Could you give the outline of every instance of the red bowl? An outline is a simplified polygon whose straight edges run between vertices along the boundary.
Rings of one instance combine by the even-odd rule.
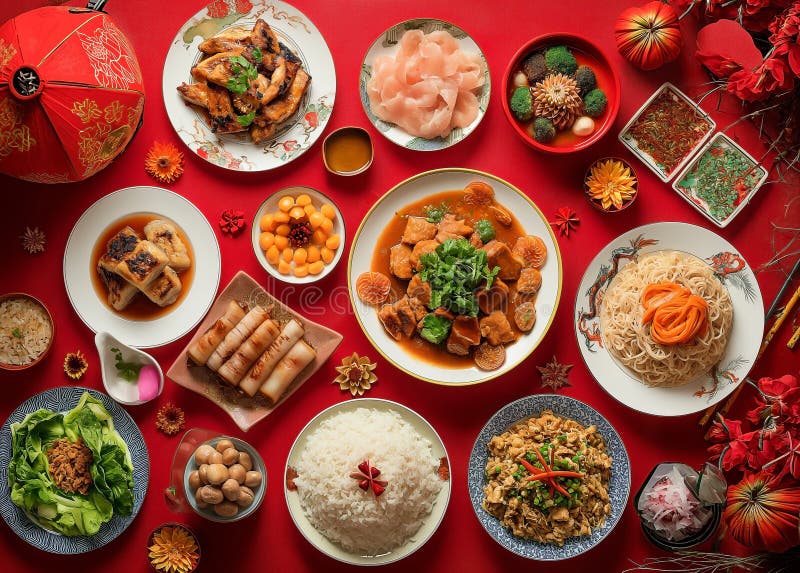
[[[50,339],[45,350],[32,361],[24,364],[9,364],[0,362],[0,370],[13,371],[25,370],[39,364],[49,353],[52,347],[55,336],[55,324],[52,316],[47,306],[39,299],[27,293],[13,292],[0,295],[0,302],[11,299],[21,298],[26,299],[37,305],[43,309],[51,326],[51,334]]]
[[[522,140],[535,149],[554,154],[566,154],[586,149],[604,136],[614,123],[619,109],[621,88],[618,74],[602,50],[586,38],[575,34],[553,33],[539,36],[527,42],[515,54],[504,72],[502,84],[504,92],[501,97],[504,113],[513,129]],[[558,134],[553,142],[546,144],[536,141],[527,131],[525,122],[521,122],[515,118],[509,107],[510,94],[513,90],[513,76],[520,67],[523,60],[532,53],[556,45],[564,45],[570,48],[578,61],[579,65],[585,64],[592,68],[597,78],[598,87],[605,92],[608,102],[606,109],[600,117],[594,118],[596,127],[594,132],[587,137],[576,136],[567,130]]]

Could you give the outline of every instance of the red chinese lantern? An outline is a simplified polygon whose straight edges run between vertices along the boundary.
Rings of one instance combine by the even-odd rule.
[[[33,182],[56,183],[83,180],[104,168],[127,146],[140,124],[144,106],[144,92],[140,68],[130,43],[105,13],[89,9],[51,6],[29,11],[8,21],[0,27],[0,172]]]

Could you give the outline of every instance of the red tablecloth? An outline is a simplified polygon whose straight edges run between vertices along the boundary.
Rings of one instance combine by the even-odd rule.
[[[648,74],[634,69],[617,54],[611,30],[616,16],[632,0],[485,3],[366,0],[339,2],[292,0],[321,30],[334,56],[338,88],[333,116],[327,130],[348,125],[367,126],[375,142],[375,162],[367,174],[352,178],[332,177],[323,167],[320,144],[286,167],[266,173],[232,173],[212,166],[187,151],[185,175],[170,188],[193,202],[215,226],[222,254],[222,288],[240,268],[257,278],[271,293],[280,293],[284,285],[269,278],[253,256],[247,232],[236,238],[220,235],[215,219],[226,208],[244,209],[248,222],[264,197],[288,185],[306,185],[328,192],[343,209],[349,234],[348,243],[367,208],[390,187],[422,170],[445,167],[468,167],[492,173],[523,189],[549,217],[561,206],[572,206],[582,219],[577,233],[559,240],[564,262],[564,287],[556,320],[542,345],[521,365],[503,377],[475,387],[447,388],[414,380],[380,358],[361,331],[352,313],[324,315],[322,322],[346,336],[329,362],[279,409],[245,435],[213,403],[168,381],[162,397],[148,405],[127,408],[142,430],[150,452],[151,480],[141,513],[121,537],[100,550],[80,556],[62,557],[39,552],[0,524],[0,569],[7,571],[147,571],[146,539],[153,528],[166,521],[183,520],[199,534],[203,552],[201,571],[241,570],[311,571],[347,569],[314,549],[293,526],[284,500],[282,472],[290,446],[304,425],[320,410],[350,397],[330,383],[341,358],[355,351],[377,358],[379,381],[368,396],[396,400],[419,412],[438,430],[448,450],[452,469],[452,494],[448,511],[437,533],[417,553],[386,570],[451,571],[509,571],[532,566],[549,571],[622,570],[633,560],[658,553],[641,534],[638,518],[630,506],[614,532],[594,550],[562,564],[533,564],[506,551],[486,534],[473,513],[465,485],[468,456],[478,431],[496,410],[522,396],[542,392],[536,367],[553,358],[575,365],[563,394],[585,401],[609,419],[623,437],[633,465],[632,494],[657,462],[676,459],[698,467],[707,456],[697,416],[658,418],[638,413],[614,400],[592,379],[579,354],[572,323],[575,290],[587,265],[602,245],[629,228],[656,221],[685,221],[710,228],[710,224],[624,150],[615,134],[656,87],[668,79],[696,97],[707,89],[706,79],[693,57],[697,21],[683,21],[685,45],[680,61]],[[81,384],[103,390],[92,333],[73,311],[63,286],[62,257],[68,234],[83,211],[101,196],[123,187],[155,184],[143,171],[144,155],[155,139],[181,144],[166,117],[161,91],[163,60],[177,29],[204,5],[204,0],[148,1],[110,1],[107,10],[132,41],[142,66],[147,94],[143,127],[123,155],[100,174],[81,184],[45,186],[0,177],[0,247],[3,265],[0,292],[25,291],[40,297],[50,307],[57,326],[54,347],[45,362],[24,373],[0,373],[0,421],[32,394],[68,383],[60,365],[66,353],[80,349],[88,355],[90,367]],[[489,109],[480,127],[465,141],[445,151],[425,153],[401,149],[380,136],[368,122],[358,97],[358,70],[367,48],[383,30],[402,20],[420,16],[441,18],[458,24],[472,36],[487,56],[494,83]],[[513,134],[501,110],[501,76],[510,57],[530,37],[553,31],[584,33],[604,49],[621,74],[623,98],[617,123],[603,141],[589,150],[564,158],[534,153]],[[233,525],[218,525],[196,516],[171,514],[162,497],[177,441],[156,431],[154,424],[157,408],[169,400],[185,409],[188,427],[204,427],[246,438],[264,456],[270,480],[265,501],[258,514]],[[639,171],[641,193],[636,205],[619,215],[602,215],[589,206],[581,194],[582,177],[592,159],[611,154],[629,158]],[[772,221],[785,221],[784,207],[794,190],[788,185],[768,185],[731,227],[720,232],[757,268],[772,254]],[[785,348],[785,330],[758,364],[754,376],[797,373],[799,360]],[[47,252],[30,257],[21,250],[18,238],[26,226],[38,226],[47,233]],[[0,7],[0,20],[47,2],[43,0],[5,0]],[[764,272],[758,276],[765,302],[771,301],[784,277],[780,272]],[[152,352],[166,370],[190,336]],[[320,284],[325,290],[344,290],[347,266],[343,263]],[[737,117],[713,111],[717,124],[724,127]],[[286,297],[290,304],[299,300],[296,291]]]

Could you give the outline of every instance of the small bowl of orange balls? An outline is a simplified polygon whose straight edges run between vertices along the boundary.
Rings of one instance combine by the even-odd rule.
[[[301,186],[293,186],[281,190],[268,197],[257,210],[252,227],[252,242],[256,257],[267,272],[276,278],[287,283],[302,284],[316,281],[327,275],[336,265],[342,256],[345,240],[345,226],[340,210],[330,198],[315,189]]]

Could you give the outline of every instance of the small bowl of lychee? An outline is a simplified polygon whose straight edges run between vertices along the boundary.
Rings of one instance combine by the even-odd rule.
[[[602,51],[585,37],[559,33],[540,36],[528,42],[519,49],[506,69],[503,80],[505,92],[502,101],[505,114],[515,132],[528,144],[538,150],[558,154],[569,153],[585,149],[603,137],[613,124],[619,109],[620,82],[617,73]]]
[[[242,440],[234,437],[220,436],[207,441],[197,447],[193,454],[188,460],[184,474],[184,487],[188,503],[196,513],[210,520],[218,522],[234,522],[253,514],[263,501],[266,488],[266,469],[262,458],[254,448]]]

